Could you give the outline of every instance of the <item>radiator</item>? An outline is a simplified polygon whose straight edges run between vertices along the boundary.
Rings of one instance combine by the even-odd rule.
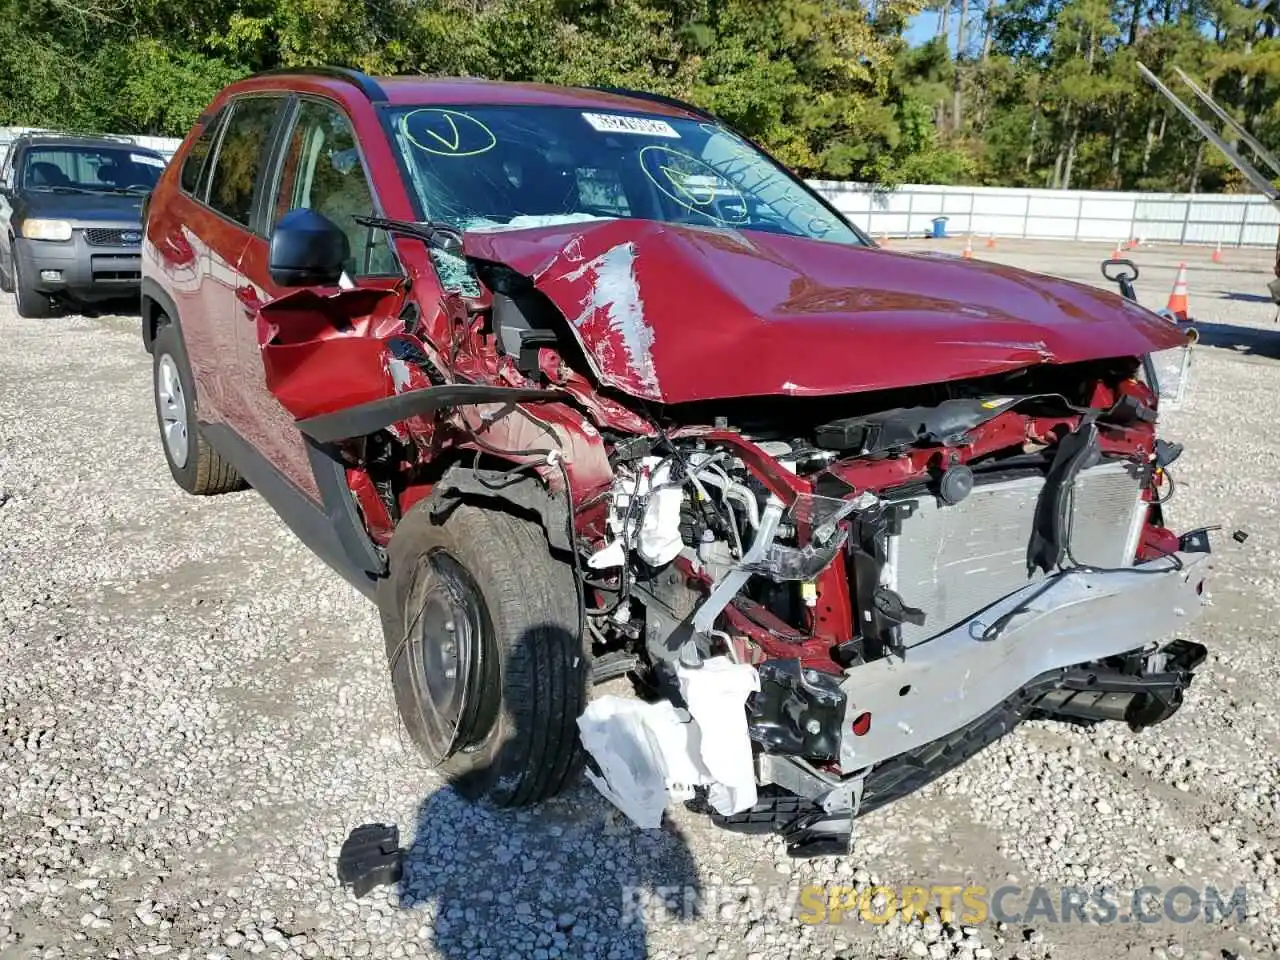
[[[906,647],[919,643],[959,623],[1043,574],[1027,575],[1027,555],[1037,501],[1045,481],[1040,476],[975,485],[969,496],[956,505],[945,505],[932,496],[916,497],[914,513],[902,521],[902,534],[889,537],[888,560],[881,581],[896,591],[907,605],[925,612],[924,625],[902,624],[902,638]],[[1070,514],[1072,556],[1077,563],[1106,568],[1132,565],[1146,509],[1140,495],[1140,466],[1125,462],[1110,462],[1080,472],[1074,484]]]

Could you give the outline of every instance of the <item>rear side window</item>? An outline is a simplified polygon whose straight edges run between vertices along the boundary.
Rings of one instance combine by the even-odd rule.
[[[226,116],[224,111],[207,123],[201,133],[193,143],[185,158],[181,169],[180,184],[182,191],[193,195],[197,195],[202,171],[221,127],[221,120]]]
[[[282,98],[250,98],[234,102],[214,163],[207,203],[215,210],[236,222],[246,226],[250,225],[256,186],[264,170],[271,132],[283,102]]]

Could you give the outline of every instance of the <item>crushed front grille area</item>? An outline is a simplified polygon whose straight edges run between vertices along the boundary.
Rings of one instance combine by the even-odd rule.
[[[902,521],[902,534],[891,537],[884,582],[901,596],[905,604],[925,612],[924,625],[901,624],[903,644],[910,647],[952,627],[1044,574],[1027,574],[1027,554],[1037,502],[1046,481],[1041,477],[1025,477],[976,485],[967,498],[955,505],[944,504],[932,495],[913,497],[914,511]],[[1140,465],[1113,461],[1081,471],[1074,484],[1070,517],[1070,550],[1075,563],[1105,568],[1123,567],[1133,564],[1144,506],[1140,496]]]

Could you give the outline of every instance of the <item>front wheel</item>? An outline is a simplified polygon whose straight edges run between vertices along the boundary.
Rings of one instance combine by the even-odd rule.
[[[12,285],[15,295],[17,313],[21,317],[29,319],[46,319],[54,316],[55,310],[50,297],[34,288],[23,274],[17,254],[11,250],[10,261],[12,272]]]
[[[446,773],[460,792],[472,799],[484,798],[499,806],[529,805],[557,793],[581,766],[577,720],[585,706],[590,664],[580,634],[578,606],[571,567],[551,556],[544,534],[536,524],[501,512],[460,503],[440,522],[425,503],[403,517],[388,547],[389,575],[380,585],[379,602],[392,681],[401,718],[423,757]]]
[[[0,257],[0,292],[7,293],[13,292],[14,288],[12,276],[13,267],[12,264],[12,256],[13,241],[10,237],[10,248],[9,261],[7,264],[4,257]]]

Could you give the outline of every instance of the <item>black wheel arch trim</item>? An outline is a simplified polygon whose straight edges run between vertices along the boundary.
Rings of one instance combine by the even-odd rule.
[[[229,460],[257,493],[261,495],[293,533],[322,560],[369,599],[376,599],[377,584],[387,571],[386,559],[368,535],[346,483],[344,466],[330,450],[318,445],[308,444],[308,455],[323,502],[317,503],[299,489],[227,424],[202,424],[198,425],[201,434],[221,455]]]
[[[472,404],[564,401],[568,396],[550,389],[508,387],[485,384],[451,383],[413,390],[297,421],[297,427],[306,436],[322,444],[368,435],[407,418],[437,411],[447,407]]]
[[[181,336],[181,331],[179,314],[175,303],[159,284],[154,279],[144,276],[141,281],[140,290],[141,335],[144,347],[148,353],[152,353],[155,338],[158,332],[160,324],[148,304],[155,304],[162,311]]]
[[[376,580],[387,573],[387,560],[381,549],[371,539],[346,480],[346,469],[339,452],[333,447],[316,443],[304,437],[307,446],[308,456],[322,501],[324,512],[335,533],[344,553],[367,579]]]

